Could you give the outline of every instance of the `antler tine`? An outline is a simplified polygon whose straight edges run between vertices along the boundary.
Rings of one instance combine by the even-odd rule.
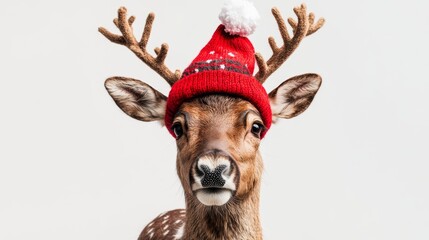
[[[296,49],[302,40],[307,36],[315,32],[323,26],[324,22],[323,18],[319,19],[315,25],[314,23],[314,14],[310,13],[307,17],[307,9],[304,3],[298,7],[293,8],[298,19],[297,23],[292,17],[287,20],[293,31],[293,36],[291,37],[288,32],[286,23],[277,8],[272,8],[272,13],[277,23],[284,44],[280,47],[278,47],[273,37],[269,37],[268,41],[273,53],[267,62],[264,61],[262,55],[258,53],[255,56],[259,71],[255,74],[255,78],[264,83],[266,79],[284,63],[287,59]]]
[[[164,44],[161,45],[161,48],[157,54],[156,52],[157,56],[156,61],[162,63],[163,63],[165,59],[168,52],[169,47],[168,46],[168,45],[164,43]]]
[[[109,40],[113,42],[118,44],[125,45],[125,38],[122,36],[114,34],[110,32],[104,28],[103,27],[99,27],[99,32],[103,35]]]
[[[263,57],[260,53],[256,53],[255,56],[256,60],[259,70],[257,74],[255,75],[258,80],[258,75],[263,76],[267,75],[268,67]]]
[[[139,45],[140,45],[142,49],[146,49],[147,43],[150,36],[153,23],[155,16],[155,14],[153,13],[149,13],[147,17],[144,29]]]
[[[167,68],[164,62],[168,52],[168,45],[164,43],[159,50],[159,48],[155,48],[156,58],[148,53],[146,48],[149,38],[155,16],[154,13],[150,13],[147,18],[144,30],[140,41],[137,41],[133,33],[132,25],[135,20],[134,15],[127,19],[127,9],[121,6],[118,10],[118,18],[115,18],[113,22],[120,31],[122,35],[113,34],[101,26],[98,31],[103,34],[106,38],[115,43],[126,46],[128,48],[138,57],[152,69],[160,75],[172,86],[181,76],[181,72],[177,69],[174,73]]]
[[[314,25],[315,14],[311,12],[309,15],[308,19],[309,21],[309,25],[310,25],[308,30],[306,36],[308,36],[314,33],[318,30],[324,25],[325,20],[324,18],[320,18]],[[294,19],[290,18],[289,17],[288,21],[292,28],[295,34],[295,32],[297,27],[297,23]]]
[[[128,23],[131,27],[132,25],[133,24],[135,20],[135,16],[131,16],[128,20]]]
[[[314,33],[320,29],[324,24],[325,23],[325,19],[324,18],[320,18],[314,25],[312,24],[309,29],[307,35],[308,36]]]
[[[284,42],[290,41],[290,37],[287,29],[287,25],[286,25],[284,20],[278,8],[274,7],[273,9],[272,7],[272,13],[278,25],[279,30]],[[274,42],[274,39],[273,40]]]
[[[128,45],[132,46],[136,44],[137,42],[136,38],[135,38],[131,27],[128,20],[127,19],[127,9],[124,7],[120,7],[118,10],[118,28],[124,37],[128,44]]]

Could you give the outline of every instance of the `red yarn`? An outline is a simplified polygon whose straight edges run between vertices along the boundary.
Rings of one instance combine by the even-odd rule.
[[[226,94],[243,98],[253,104],[258,110],[266,128],[261,134],[261,138],[265,135],[267,130],[271,127],[272,115],[268,95],[261,83],[252,76],[255,64],[254,49],[248,38],[229,34],[224,31],[224,26],[220,25],[217,29],[208,43],[200,52],[184,72],[182,78],[173,85],[168,97],[165,119],[165,124],[170,133],[175,137],[172,127],[174,117],[183,102],[194,97],[213,94]]]

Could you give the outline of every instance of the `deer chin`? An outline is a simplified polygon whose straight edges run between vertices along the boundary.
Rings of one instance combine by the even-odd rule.
[[[210,206],[221,206],[225,204],[230,200],[233,195],[233,193],[230,189],[222,188],[205,188],[197,190],[195,194],[197,198],[203,205]]]

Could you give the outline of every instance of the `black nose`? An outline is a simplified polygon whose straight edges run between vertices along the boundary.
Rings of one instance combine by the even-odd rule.
[[[222,176],[222,173],[229,167],[226,165],[221,165],[217,166],[212,172],[208,165],[200,164],[202,165],[198,165],[197,170],[197,174],[202,177],[201,179],[201,183],[203,187],[223,187],[225,183],[225,181]]]

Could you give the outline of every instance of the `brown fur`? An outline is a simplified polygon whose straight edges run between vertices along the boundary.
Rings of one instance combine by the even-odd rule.
[[[185,134],[182,138],[177,141],[178,150],[177,161],[177,171],[185,191],[187,215],[185,227],[184,239],[261,239],[262,235],[259,219],[259,197],[260,179],[263,165],[258,150],[260,140],[249,132],[252,122],[246,120],[247,126],[244,126],[244,121],[240,121],[241,114],[249,109],[257,113],[256,109],[248,102],[241,99],[224,96],[213,95],[200,98],[184,103],[179,112],[185,112],[189,117]],[[193,194],[190,185],[189,172],[197,156],[209,148],[217,147],[229,153],[235,160],[240,172],[240,177],[237,191],[231,200],[223,206],[206,206],[200,203]],[[178,116],[175,121],[185,121],[184,117]],[[251,118],[259,118],[259,116],[247,116]]]
[[[260,139],[250,132],[252,124],[256,120],[261,121],[257,111],[252,104],[239,98],[217,95],[212,95],[192,100],[183,104],[175,120],[183,124],[185,133],[177,142],[178,151],[177,158],[177,171],[185,192],[186,208],[186,216],[180,215],[175,215],[170,218],[176,220],[185,221],[183,238],[188,240],[247,239],[262,239],[262,231],[259,216],[259,204],[260,182],[263,166],[261,157],[258,150]],[[234,160],[239,172],[237,182],[237,189],[231,199],[225,204],[221,206],[205,206],[195,196],[191,188],[192,179],[190,173],[198,156],[205,151],[213,148],[228,152]],[[160,216],[145,228],[141,234],[140,239],[176,239],[171,235],[163,235],[162,228],[159,224],[165,216]],[[243,113],[250,110],[245,119],[243,121]],[[155,238],[161,234],[163,238]],[[176,227],[168,226],[177,230]],[[154,230],[156,226],[159,230]]]

